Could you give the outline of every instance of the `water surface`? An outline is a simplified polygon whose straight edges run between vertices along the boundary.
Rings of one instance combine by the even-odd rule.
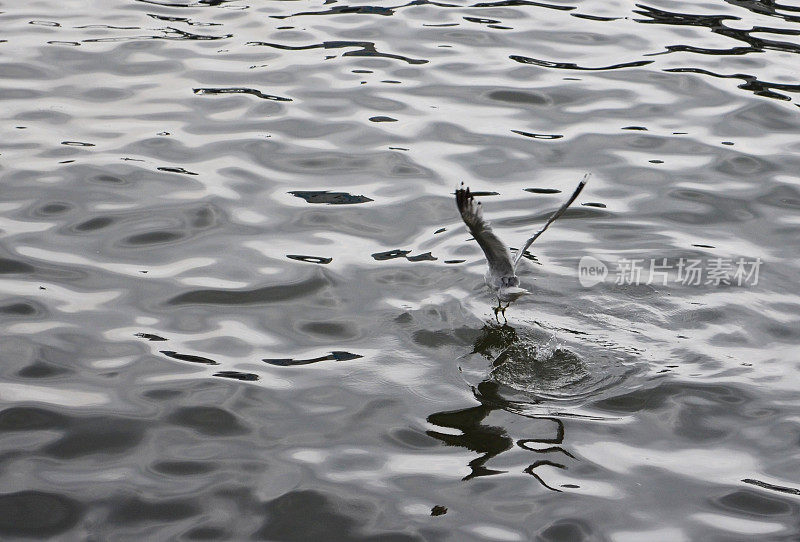
[[[629,3],[501,1],[133,1],[61,3],[0,3],[0,176],[0,310],[3,332],[0,341],[0,536],[108,540],[614,540],[794,540],[799,536],[797,375],[800,178],[799,9],[789,3],[736,1]],[[509,308],[507,326],[494,321],[490,294],[482,289],[483,257],[458,217],[451,193],[462,180],[478,193],[497,232],[515,248],[546,219],[587,170],[594,175],[578,202],[533,246],[521,265],[521,284],[535,293]],[[619,261],[739,260],[761,261],[757,284],[679,284],[674,269],[662,280],[615,284]],[[578,261],[587,255],[609,265],[607,281],[585,288],[578,280]]]

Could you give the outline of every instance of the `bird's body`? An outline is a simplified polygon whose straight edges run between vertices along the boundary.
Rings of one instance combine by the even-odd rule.
[[[483,217],[480,203],[475,201],[469,189],[463,186],[456,190],[456,203],[463,220],[486,256],[488,268],[485,278],[487,284],[497,297],[499,306],[495,309],[495,317],[499,313],[503,313],[510,303],[531,292],[519,286],[519,279],[516,274],[516,268],[522,256],[527,249],[547,228],[554,221],[568,208],[581,192],[590,174],[586,174],[570,198],[553,214],[539,231],[527,240],[513,260],[508,247],[497,236],[493,231],[489,223]]]

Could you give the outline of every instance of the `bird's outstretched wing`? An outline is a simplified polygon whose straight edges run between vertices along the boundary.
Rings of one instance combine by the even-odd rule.
[[[586,173],[569,199],[565,201],[559,209],[554,212],[541,229],[526,241],[523,247],[519,251],[514,259],[512,268],[513,266],[514,270],[525,252],[531,245],[555,220],[559,218],[576,199],[583,189],[591,174],[590,173]]]
[[[455,192],[457,206],[464,222],[485,254],[491,274],[498,277],[513,276],[514,270],[509,249],[493,232],[490,225],[483,217],[480,203],[475,201],[469,189],[464,187],[463,183]]]

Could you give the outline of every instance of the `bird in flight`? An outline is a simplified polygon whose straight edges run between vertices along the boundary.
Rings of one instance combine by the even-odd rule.
[[[519,279],[516,274],[516,268],[524,253],[539,236],[557,219],[566,211],[582,191],[590,175],[586,173],[572,194],[550,217],[541,229],[528,239],[513,259],[508,247],[494,233],[488,221],[483,218],[481,203],[474,200],[469,188],[462,183],[455,193],[457,207],[465,224],[483,251],[487,260],[488,270],[485,276],[486,283],[498,298],[498,306],[494,309],[495,317],[499,322],[498,313],[502,314],[505,320],[505,311],[512,302],[531,292],[519,286]]]

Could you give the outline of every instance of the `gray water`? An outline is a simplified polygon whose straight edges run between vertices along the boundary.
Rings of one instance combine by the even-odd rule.
[[[798,540],[800,507],[798,380],[800,241],[800,8],[796,3],[734,0],[705,2],[431,1],[70,1],[0,3],[0,289],[0,537],[78,540],[574,541]],[[484,260],[456,212],[452,191],[462,181],[482,195],[484,211],[503,240],[518,248],[572,190],[585,171],[594,175],[578,201],[531,249],[520,270],[521,283],[534,293],[509,307],[506,326],[492,317],[493,297],[483,287]],[[718,282],[708,275],[714,261],[750,263],[760,275]],[[589,287],[579,283],[578,261],[586,255],[607,264],[606,281]],[[680,282],[677,266],[694,259],[704,266],[700,284]],[[625,280],[623,262],[638,259],[644,267],[640,281]],[[648,280],[653,260],[672,269],[662,280]]]

